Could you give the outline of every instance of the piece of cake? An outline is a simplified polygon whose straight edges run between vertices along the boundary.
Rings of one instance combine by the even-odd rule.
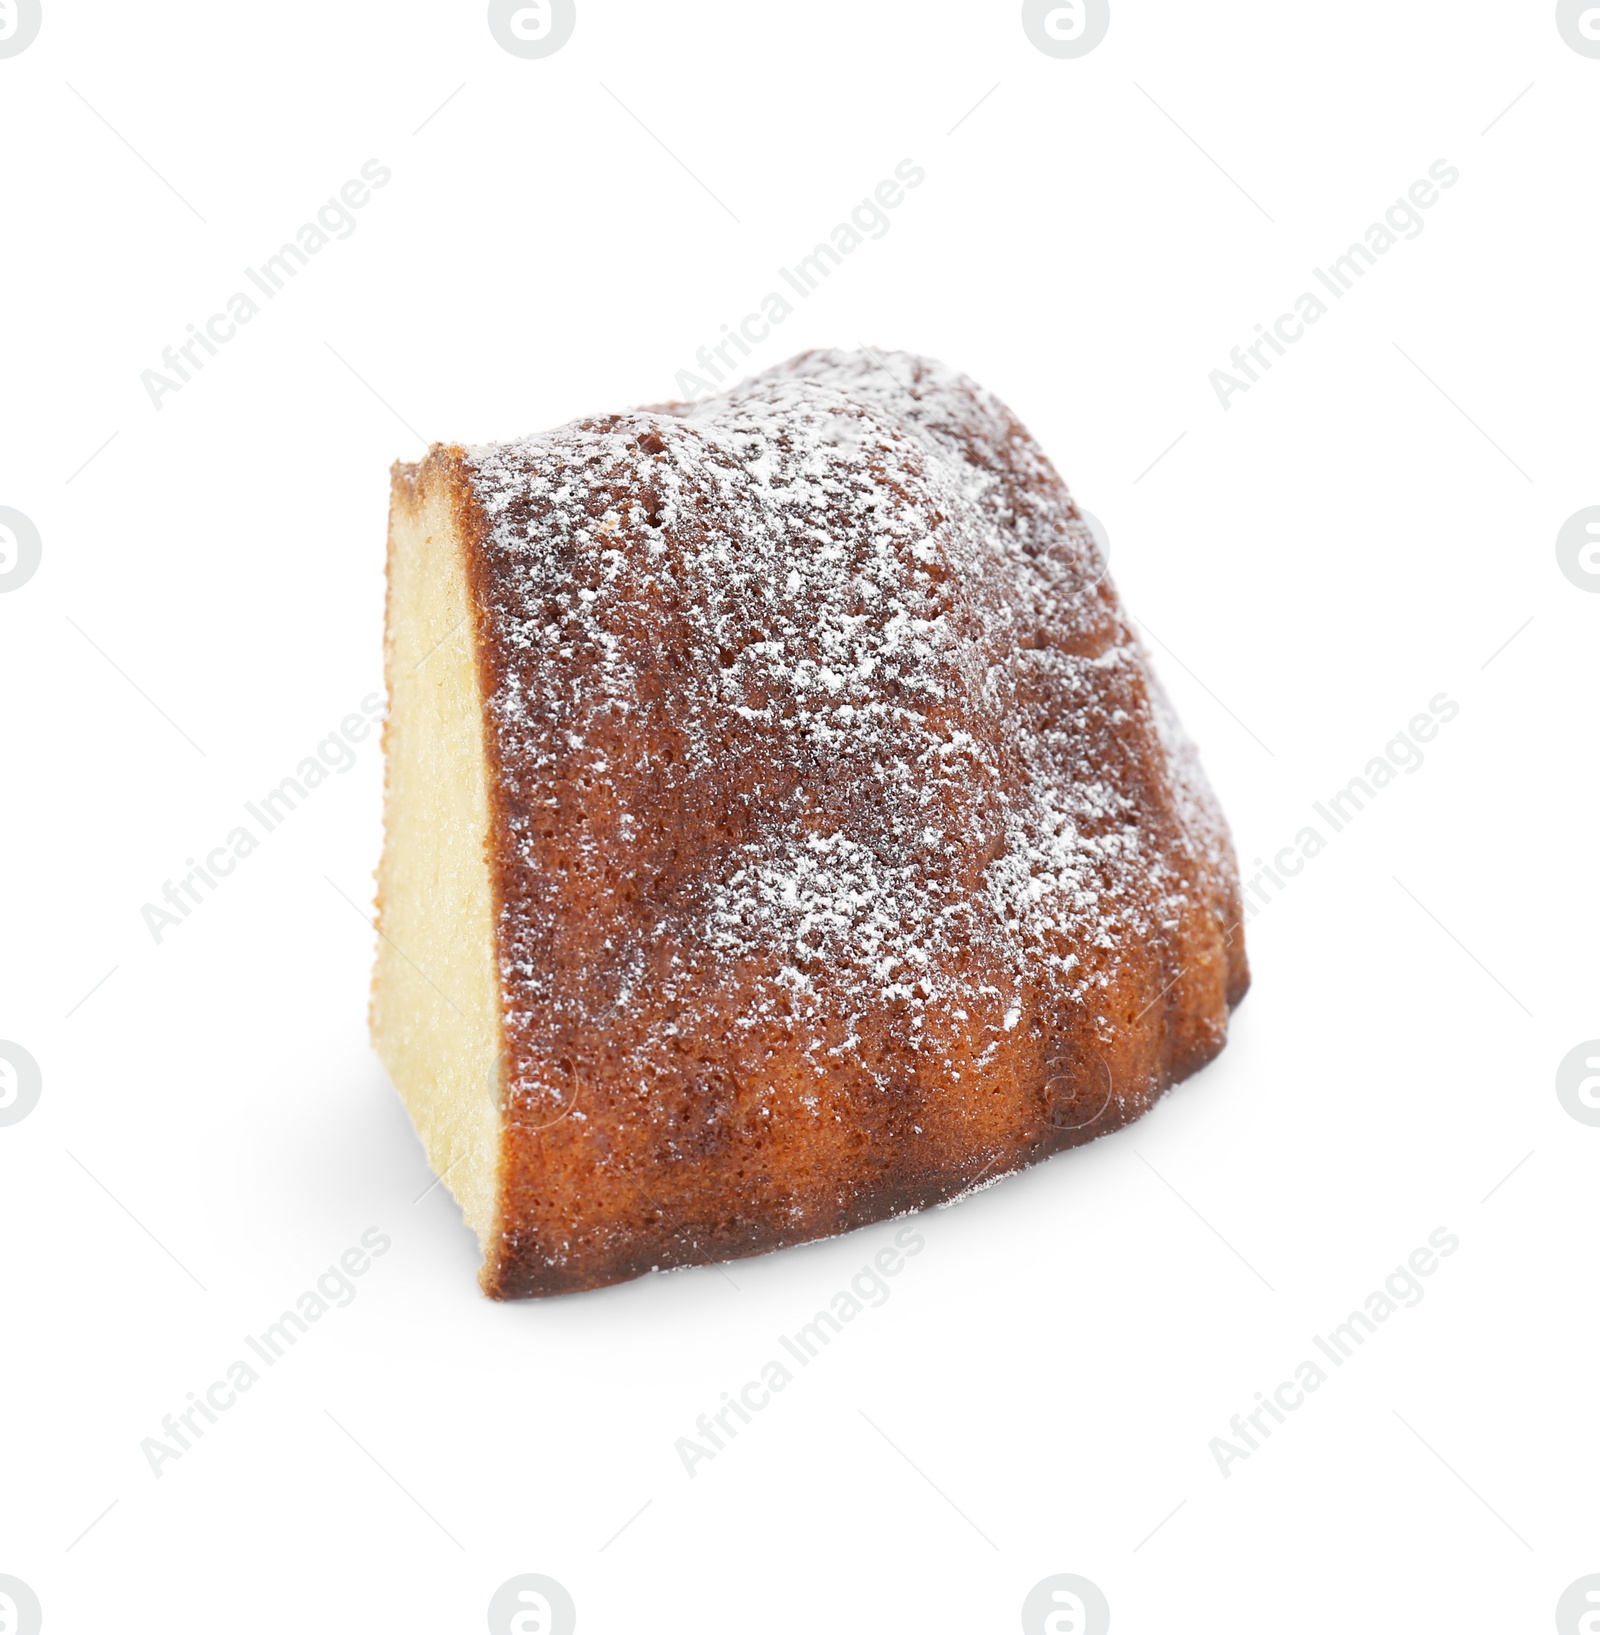
[[[386,804],[372,1034],[429,1156],[481,1241],[484,1289],[496,1298],[553,1294],[801,1243],[937,1203],[1127,1123],[1217,1053],[1248,982],[1235,863],[1222,817],[1110,583],[1090,531],[1051,464],[1006,408],[969,380],[914,355],[810,352],[713,400],[593,418],[518,443],[434,447],[419,464],[394,467],[388,562]]]

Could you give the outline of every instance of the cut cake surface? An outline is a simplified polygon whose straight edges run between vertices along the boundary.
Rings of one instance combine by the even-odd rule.
[[[386,660],[391,703],[373,1037],[427,1149],[484,1248],[483,1288],[497,1298],[557,1293],[806,1241],[941,1201],[1126,1123],[1223,1048],[1229,1012],[1248,986],[1235,862],[1221,815],[1107,576],[1089,529],[1048,460],[1001,403],[966,379],[914,355],[807,353],[711,401],[598,417],[512,444],[435,448],[393,474]]]

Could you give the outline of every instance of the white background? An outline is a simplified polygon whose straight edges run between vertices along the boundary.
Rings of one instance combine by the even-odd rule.
[[[0,66],[1,498],[40,528],[42,567],[0,604],[7,771],[0,1032],[39,1059],[43,1100],[0,1138],[0,1570],[33,1586],[50,1630],[481,1630],[491,1592],[517,1572],[551,1574],[573,1594],[581,1631],[1014,1630],[1028,1588],[1056,1571],[1092,1578],[1120,1631],[1543,1630],[1563,1589],[1600,1568],[1594,1231],[1600,1133],[1564,1113],[1553,1082],[1562,1056],[1597,1034],[1594,707],[1600,605],[1557,571],[1556,530],[1600,495],[1596,465],[1595,212],[1600,65],[1564,45],[1549,5],[1115,1],[1108,39],[1080,61],[1051,60],[1027,42],[1015,6],[580,2],[572,42],[542,62],[502,52],[477,5],[47,4],[38,41]],[[379,686],[387,465],[438,440],[496,439],[674,394],[674,378],[906,157],[928,180],[749,361],[760,368],[813,344],[896,346],[942,357],[1008,400],[1111,535],[1113,573],[1218,787],[1244,861],[1278,850],[1440,691],[1460,716],[1249,928],[1255,983],[1223,1058],[1136,1126],[920,1222],[927,1248],[794,1385],[691,1480],[673,1448],[886,1242],[894,1229],[560,1300],[496,1307],[477,1293],[475,1242],[430,1174],[364,1031],[382,768],[373,742],[158,946],[139,912]],[[1274,371],[1224,412],[1207,378],[1442,157],[1462,179]],[[158,1480],[140,1448],[369,1226],[394,1247],[284,1361]],[[188,386],[153,409],[139,377],[374,156],[394,179]],[[1462,1247],[1266,1445],[1223,1477],[1208,1447],[1441,1225]]]

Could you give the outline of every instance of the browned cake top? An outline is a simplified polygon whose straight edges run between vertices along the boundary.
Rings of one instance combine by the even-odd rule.
[[[1197,872],[1230,871],[1221,821],[1111,589],[1091,533],[1049,461],[999,402],[965,378],[915,356],[809,353],[709,402],[590,419],[524,441],[466,450],[469,481],[487,522],[476,594],[485,628],[491,757],[508,834],[497,862],[512,1120],[540,1124],[571,1110],[574,1048],[592,1053],[596,1030],[616,1041],[609,1072],[635,1084],[638,1116],[650,1122],[651,1077],[692,1057],[736,1059],[760,1038],[785,1038],[821,1080],[864,1071],[890,1090],[906,1076],[902,1049],[939,1056],[942,1039],[1010,1033],[1041,991],[1093,1015],[1125,952],[1175,924]],[[656,1148],[694,1154],[759,1088],[659,1116]]]

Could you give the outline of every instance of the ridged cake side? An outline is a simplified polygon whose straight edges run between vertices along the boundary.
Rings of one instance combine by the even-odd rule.
[[[712,402],[596,418],[518,443],[453,452],[467,498],[461,534],[477,624],[505,1082],[498,1234],[489,1247],[484,1286],[498,1296],[554,1293],[816,1238],[948,1198],[1125,1123],[1223,1047],[1228,1013],[1247,987],[1237,884],[1226,828],[1064,485],[1005,407],[968,381],[915,356],[808,353]]]

